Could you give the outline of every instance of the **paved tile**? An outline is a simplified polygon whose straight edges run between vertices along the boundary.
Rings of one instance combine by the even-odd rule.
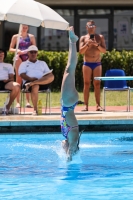
[[[112,133],[116,131],[133,131],[133,107],[131,107],[131,112],[127,112],[126,110],[126,106],[108,107],[106,112],[102,111],[95,111],[95,107],[91,107],[90,106],[89,111],[85,112],[80,111],[85,107],[81,106],[76,106],[75,112],[78,122],[80,130],[86,129],[84,130],[91,132],[96,131],[100,132],[111,131]],[[45,110],[43,108],[43,114],[41,115],[36,116],[32,116],[32,113],[33,109],[29,108],[30,109],[26,108],[26,113],[24,114],[19,114],[4,116],[0,115],[0,134],[11,133],[30,133],[41,132],[45,133],[56,132],[60,132],[60,107],[52,107],[51,110],[51,114],[47,113],[48,114],[45,114]]]
[[[87,121],[88,120],[118,120],[133,119],[133,106],[131,107],[131,111],[129,112],[126,111],[126,106],[107,107],[106,112],[104,111],[95,111],[95,107],[89,107],[89,111],[85,112],[80,111],[85,107],[81,106],[77,106],[75,110],[75,114],[78,120],[78,121],[83,120]],[[45,115],[45,111],[43,108],[43,114],[41,115],[36,116],[32,116],[32,113],[33,109],[31,108],[26,108],[26,110],[25,114],[22,113],[21,115],[19,114],[4,116],[0,115],[0,119],[1,123],[5,122],[6,123],[13,121],[25,121],[25,124],[30,121],[59,121],[60,119],[60,107],[52,107],[51,110],[51,114],[47,113]]]

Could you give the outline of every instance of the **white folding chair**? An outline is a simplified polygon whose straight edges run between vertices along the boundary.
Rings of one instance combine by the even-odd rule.
[[[49,88],[45,90],[39,90],[38,93],[46,94],[46,99],[45,100],[46,104],[45,109],[45,115],[47,112],[48,107],[49,109],[49,114],[51,114],[51,89]],[[23,112],[25,115],[25,104],[26,106],[25,101],[25,93],[31,93],[24,90],[26,89],[22,89],[21,92],[21,97],[20,110],[20,114],[22,114],[22,106],[23,108]]]
[[[0,93],[7,94],[7,96],[4,102],[3,108],[1,109],[5,110],[6,108],[7,103],[8,104],[10,96],[10,92],[12,91],[9,90],[0,90]],[[11,107],[10,112],[13,114],[15,114],[14,101]]]

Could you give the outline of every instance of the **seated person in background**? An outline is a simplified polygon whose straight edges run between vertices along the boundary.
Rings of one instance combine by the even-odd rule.
[[[33,105],[34,108],[33,115],[37,115],[37,109],[38,95],[38,91],[48,89],[50,83],[54,80],[54,76],[52,73],[52,72],[44,61],[37,60],[37,57],[38,49],[35,45],[31,45],[28,49],[28,55],[29,57],[27,61],[21,63],[20,67],[19,68],[19,74],[23,80],[23,84],[22,87],[31,92],[31,98]]]
[[[16,82],[14,82],[14,70],[12,65],[8,63],[5,63],[3,62],[7,54],[7,53],[4,49],[0,49],[0,90],[11,90],[10,97],[9,101],[5,108],[5,109],[2,114],[8,114],[8,112],[10,108],[10,107],[14,100],[20,92],[20,85]]]

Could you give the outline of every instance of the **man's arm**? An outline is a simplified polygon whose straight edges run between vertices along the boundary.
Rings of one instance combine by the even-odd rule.
[[[27,81],[32,81],[30,82],[37,80],[38,80],[38,79],[34,77],[30,77],[25,74],[27,73],[21,73],[20,76],[21,78]]]
[[[45,78],[45,81],[49,83],[53,82],[54,81],[54,77],[53,73],[52,73],[45,75],[41,78]],[[47,84],[47,83],[46,82],[46,84]]]
[[[53,73],[51,73],[46,75],[45,75],[41,78],[34,81],[31,81],[29,85],[32,86],[37,84],[40,85],[50,84],[52,81],[53,83],[54,77]]]
[[[100,35],[101,39],[101,43],[99,44],[97,44],[97,48],[98,48],[100,52],[105,53],[106,53],[106,47],[105,40],[103,35]]]
[[[9,78],[7,80],[3,80],[3,82],[7,83],[13,81],[14,81],[14,74],[9,74]]]
[[[19,67],[18,72],[19,76],[23,79],[27,81],[31,81],[30,82],[37,80],[37,78],[33,77],[28,77],[30,76],[26,75],[26,67],[27,63],[26,62],[22,62]]]
[[[88,42],[84,43],[84,37],[83,35],[80,39],[79,44],[79,52],[80,54],[84,54],[88,48],[89,47],[89,43]]]

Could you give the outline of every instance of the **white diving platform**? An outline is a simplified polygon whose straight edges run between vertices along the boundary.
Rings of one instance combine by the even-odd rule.
[[[94,77],[95,80],[110,81],[109,80],[113,81],[111,80],[133,80],[133,76],[109,76],[111,77],[107,76],[108,77],[104,76],[106,77]]]

